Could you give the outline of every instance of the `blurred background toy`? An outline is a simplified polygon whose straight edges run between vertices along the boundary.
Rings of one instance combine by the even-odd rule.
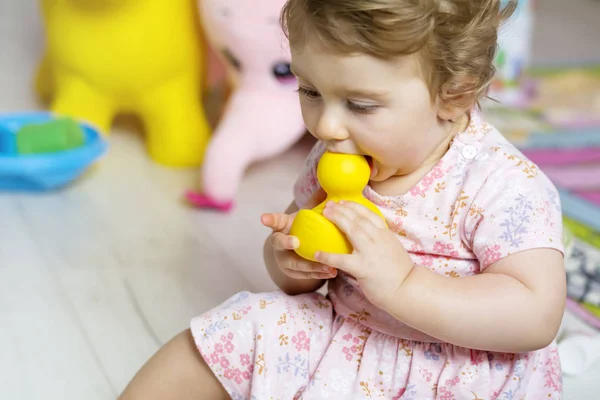
[[[565,312],[563,320],[558,336],[558,349],[561,361],[561,367],[563,375],[568,376],[577,376],[582,374],[589,370],[592,366],[600,360],[600,330],[592,324],[587,323],[585,319],[580,317],[570,309],[569,312]],[[569,298],[568,303],[573,302]]]
[[[200,0],[200,13],[208,39],[227,68],[231,94],[208,148],[201,174],[201,193],[188,192],[188,199],[197,206],[219,209],[225,211],[230,210],[245,171],[251,163],[269,158],[285,151],[303,136],[305,129],[296,92],[297,86],[296,81],[290,70],[290,58],[289,47],[279,24],[279,14],[285,0],[236,1],[230,0]]]
[[[565,335],[559,336],[559,348],[564,374],[574,376],[584,373],[596,362],[600,361],[600,202],[591,202],[573,192],[562,190],[561,195],[566,232],[570,237],[570,243],[565,259],[565,264],[567,276],[567,308],[571,314],[570,318],[579,320],[567,330]],[[597,189],[600,189],[600,174],[594,180]]]
[[[108,147],[102,135],[90,125],[79,123],[69,118],[56,118],[51,113],[35,113],[0,115],[0,191],[44,191],[63,187],[81,176],[88,168],[104,154]]]
[[[497,73],[490,87],[489,96],[505,105],[515,106],[525,104],[530,96],[526,76],[526,71],[529,66],[531,57],[531,48],[533,37],[534,13],[535,0],[518,0],[517,9],[515,14],[510,21],[499,33],[499,47],[496,58]],[[504,0],[501,6],[506,6],[510,0]]]
[[[54,113],[88,121],[105,133],[109,132],[115,116],[122,113],[131,113],[139,116],[146,130],[148,152],[156,162],[170,166],[197,166],[201,164],[209,136],[209,128],[201,101],[202,83],[205,69],[204,48],[197,16],[197,6],[194,0],[155,1],[151,0],[41,0],[46,32],[46,53],[40,66],[36,82],[37,90],[43,99],[50,102],[50,108]]]

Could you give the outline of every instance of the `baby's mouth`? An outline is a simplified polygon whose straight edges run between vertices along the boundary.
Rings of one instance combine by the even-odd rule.
[[[370,173],[370,178],[373,178],[377,173],[377,167],[372,157],[370,156],[365,156],[366,159],[370,168],[371,174]]]

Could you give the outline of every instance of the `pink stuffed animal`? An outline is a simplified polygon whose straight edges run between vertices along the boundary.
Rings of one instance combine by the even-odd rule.
[[[246,169],[252,163],[282,153],[301,138],[305,129],[296,92],[297,86],[296,81],[290,70],[290,58],[289,45],[279,25],[279,15],[285,0],[200,0],[200,13],[208,40],[226,65],[233,91],[207,150],[202,171],[202,194],[188,193],[188,199],[197,206],[228,211],[233,205],[233,201]]]

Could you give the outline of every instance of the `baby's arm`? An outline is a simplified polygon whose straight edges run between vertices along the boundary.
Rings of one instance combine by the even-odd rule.
[[[465,213],[459,229],[462,241],[479,260],[480,273],[474,276],[459,278],[450,278],[438,275],[425,268],[416,267],[409,275],[390,305],[398,318],[431,335],[460,346],[485,350],[514,353],[531,351],[545,347],[554,339],[562,319],[566,298],[566,276],[562,252],[562,217],[558,193],[547,177],[516,155],[506,163],[503,156],[499,155],[501,162],[489,165],[498,165],[489,174],[481,185],[471,197],[471,204],[463,209],[478,211]],[[478,177],[473,174],[473,185],[477,185]]]
[[[546,347],[555,337],[561,322],[565,305],[566,287],[563,257],[560,252],[552,249],[533,249],[508,256],[487,267],[481,275],[454,279],[443,276],[421,267],[415,267],[387,303],[386,310],[400,320],[421,331],[439,339],[462,347],[501,352],[518,353],[532,351]]]

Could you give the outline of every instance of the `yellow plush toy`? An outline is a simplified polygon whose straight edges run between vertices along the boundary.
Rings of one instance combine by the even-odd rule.
[[[47,50],[39,70],[36,84],[39,94],[46,100],[51,102],[51,111],[90,122],[108,134],[114,118],[119,113],[137,113],[145,126],[148,150],[152,158],[159,163],[171,166],[197,166],[202,162],[210,131],[203,109],[201,95],[205,69],[205,49],[197,16],[196,0],[41,0],[47,38]]]

